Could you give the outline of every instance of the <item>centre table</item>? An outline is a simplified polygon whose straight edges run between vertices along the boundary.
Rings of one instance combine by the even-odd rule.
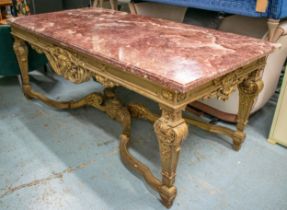
[[[171,206],[176,196],[175,177],[181,145],[188,133],[188,123],[218,134],[225,134],[233,139],[233,148],[238,151],[245,138],[244,129],[247,123],[250,111],[257,95],[263,87],[261,73],[265,65],[267,55],[273,50],[273,46],[267,42],[252,38],[164,20],[134,15],[118,11],[95,8],[85,8],[16,18],[10,21],[13,35],[15,39],[14,48],[21,71],[23,92],[27,98],[41,100],[49,105],[61,109],[68,109],[77,108],[87,105],[97,108],[122,124],[123,128],[120,138],[120,152],[122,161],[139,173],[151,187],[159,193],[163,204],[167,207]],[[28,44],[39,53],[44,53],[54,71],[68,80],[75,83],[81,83],[94,79],[105,87],[103,92],[90,94],[80,100],[60,102],[49,98],[42,94],[32,90],[29,80],[28,69]],[[237,126],[234,130],[216,125],[212,125],[200,120],[184,118],[182,114],[189,103],[202,98],[216,97],[225,101],[236,87],[238,87],[240,100]],[[161,164],[161,179],[155,177],[149,168],[131,155],[128,150],[128,145],[130,138],[131,123],[133,118],[142,118],[154,123],[154,129],[158,140]],[[150,99],[159,104],[161,111],[161,115],[154,114],[146,107],[137,103],[124,105],[117,99],[114,90],[118,85],[124,87]]]

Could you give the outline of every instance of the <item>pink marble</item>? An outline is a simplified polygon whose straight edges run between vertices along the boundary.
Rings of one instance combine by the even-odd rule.
[[[146,78],[163,86],[179,92],[185,92],[227,73],[237,69],[269,54],[273,48],[271,44],[257,39],[218,31],[190,25],[183,24],[165,20],[133,15],[121,12],[96,8],[72,10],[17,18],[11,21],[11,25],[24,29],[55,41],[61,45],[70,47],[121,67],[123,71],[127,71]]]

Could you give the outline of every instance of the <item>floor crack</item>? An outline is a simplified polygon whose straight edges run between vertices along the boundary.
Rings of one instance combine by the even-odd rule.
[[[10,194],[25,188],[36,186],[38,185],[47,183],[49,181],[56,179],[61,179],[66,174],[68,174],[80,169],[85,168],[95,162],[95,160],[91,160],[91,161],[84,163],[82,163],[74,167],[69,167],[64,170],[60,172],[54,173],[49,176],[45,178],[40,179],[36,179],[28,183],[25,183],[17,186],[11,187],[13,186],[9,186],[4,193],[0,194],[0,199]]]

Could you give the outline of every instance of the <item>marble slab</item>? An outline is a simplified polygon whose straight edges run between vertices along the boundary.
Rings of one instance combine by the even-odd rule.
[[[16,18],[10,24],[23,29],[37,34],[40,36],[51,39],[62,45],[79,51],[101,59],[108,63],[121,67],[123,71],[127,71],[162,85],[167,88],[180,92],[186,92],[207,82],[237,69],[269,54],[273,48],[271,44],[257,39],[218,31],[190,25],[183,24],[165,20],[133,15],[122,12],[97,8],[87,8],[81,9],[64,11]]]

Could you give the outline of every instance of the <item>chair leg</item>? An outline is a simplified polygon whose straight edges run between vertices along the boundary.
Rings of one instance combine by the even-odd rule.
[[[103,5],[103,0],[94,0],[92,4],[93,7],[101,7],[102,9]]]
[[[134,3],[129,3],[129,7],[131,15],[132,14],[137,14],[136,8]]]
[[[274,42],[277,41],[273,38],[276,36],[274,36],[276,33],[276,31],[278,28],[280,20],[270,19],[269,18],[267,22],[268,28],[268,41]]]
[[[118,10],[118,1],[116,0],[110,0],[110,4],[112,9],[114,10]]]
[[[97,7],[98,1],[99,0],[91,0],[91,7]]]

